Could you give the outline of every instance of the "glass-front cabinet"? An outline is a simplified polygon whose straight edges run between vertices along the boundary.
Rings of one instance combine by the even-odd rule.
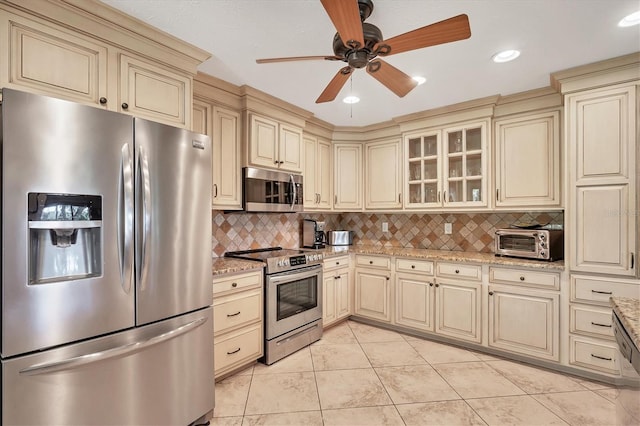
[[[405,202],[405,207],[410,208],[471,207],[487,207],[487,132],[488,124],[486,120],[443,129],[405,135],[406,159],[405,192],[409,195]]]

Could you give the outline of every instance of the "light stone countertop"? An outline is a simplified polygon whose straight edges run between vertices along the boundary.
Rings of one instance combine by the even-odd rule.
[[[636,347],[640,349],[640,299],[620,297],[610,297],[610,304],[616,314]]]
[[[254,261],[230,258],[220,257],[218,258],[214,258],[212,264],[212,273],[214,276],[239,272],[247,272],[255,270],[262,270],[265,265],[263,262]]]

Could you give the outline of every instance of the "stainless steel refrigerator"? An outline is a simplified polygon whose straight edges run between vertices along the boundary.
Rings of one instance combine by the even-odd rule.
[[[186,425],[211,415],[214,403],[210,196],[211,166],[209,137],[98,108],[3,88],[0,122],[1,161],[2,267],[1,341],[2,425],[37,424]]]

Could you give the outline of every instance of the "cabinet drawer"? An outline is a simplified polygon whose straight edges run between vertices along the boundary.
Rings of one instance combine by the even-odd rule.
[[[482,273],[482,269],[480,265],[474,265],[451,263],[438,262],[436,268],[436,275],[443,277],[460,278],[481,281]]]
[[[404,259],[400,258],[396,260],[396,270],[399,271],[416,273],[427,274],[432,275],[434,271],[434,262],[430,261],[411,259]]]
[[[365,266],[370,267],[383,268],[389,270],[391,265],[390,264],[390,258],[388,257],[375,256],[361,255],[356,255],[356,266]]]
[[[603,372],[618,375],[620,372],[619,353],[615,342],[599,342],[584,340],[570,336],[570,364],[576,365]]]
[[[349,256],[341,256],[339,257],[325,258],[323,262],[323,267],[325,271],[332,270],[337,268],[344,267],[349,265]]]
[[[508,284],[522,286],[559,290],[560,286],[560,275],[556,273],[534,271],[517,269],[501,268],[491,267],[490,272],[489,279],[491,283]]]
[[[262,291],[258,289],[256,290],[251,290],[234,295],[219,298],[213,302],[214,322],[214,335],[262,320],[262,308],[263,304]]]
[[[236,291],[240,291],[255,287],[262,287],[262,273],[248,273],[239,275],[225,276],[213,279],[213,290],[214,298],[218,295]]]
[[[599,338],[614,339],[612,324],[612,311],[611,309],[588,306],[570,305],[570,332]]]
[[[262,357],[262,325],[258,324],[254,326],[241,329],[235,332],[224,335],[221,339],[215,339],[214,350],[214,365],[215,375],[218,376],[222,373],[242,364]]]
[[[636,298],[640,297],[640,284],[635,280],[623,280],[615,278],[595,277],[576,275],[571,275],[571,301],[576,302],[596,304],[604,306],[609,306],[609,297],[627,297]]]

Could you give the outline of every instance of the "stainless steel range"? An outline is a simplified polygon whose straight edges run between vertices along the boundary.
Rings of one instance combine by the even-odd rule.
[[[320,339],[322,335],[322,254],[298,250],[284,249],[276,247],[263,249],[229,252],[224,255],[228,257],[265,262],[265,354],[263,360],[265,364],[269,365]]]

